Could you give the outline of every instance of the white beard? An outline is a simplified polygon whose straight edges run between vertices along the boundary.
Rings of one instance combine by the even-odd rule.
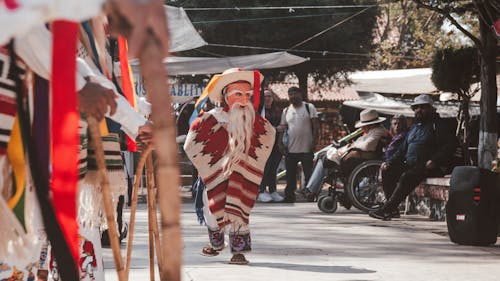
[[[228,113],[229,115],[229,121],[227,126],[229,147],[228,156],[224,167],[224,172],[227,176],[232,172],[234,167],[242,160],[246,160],[248,157],[248,152],[251,145],[251,139],[253,132],[253,128],[255,117],[255,112],[251,103],[247,104],[243,108],[241,103],[235,103],[230,109]]]

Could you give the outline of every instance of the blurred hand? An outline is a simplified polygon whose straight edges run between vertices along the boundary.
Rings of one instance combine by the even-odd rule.
[[[429,170],[434,169],[436,168],[436,164],[431,160],[428,160],[426,163],[425,167],[427,168],[425,169],[431,169]]]
[[[149,144],[152,142],[153,138],[153,124],[149,121],[146,122],[146,123],[138,128],[138,131],[139,133],[136,139],[137,142],[145,144]]]
[[[124,28],[130,28],[127,40],[129,44],[129,53],[130,57],[137,58],[141,51],[150,33],[154,36],[159,45],[165,58],[168,54],[169,44],[167,23],[163,1],[159,0],[145,0],[141,1],[133,0],[110,0],[110,11],[111,17],[110,24],[114,26],[110,27],[124,35]],[[126,19],[127,23],[121,23],[119,22]]]
[[[113,91],[104,87],[97,83],[90,81],[78,92],[79,102],[79,110],[88,116],[92,116],[99,121],[103,119],[106,113],[110,110],[110,115],[112,115],[116,112],[117,104],[115,100],[116,97]]]
[[[281,124],[277,126],[276,129],[278,132],[282,132],[286,130],[288,128],[287,124]]]
[[[381,165],[380,170],[385,171],[387,170],[389,166],[388,165],[386,162],[383,162]]]

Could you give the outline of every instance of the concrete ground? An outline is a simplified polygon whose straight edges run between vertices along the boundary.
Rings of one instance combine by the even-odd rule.
[[[321,212],[314,203],[297,203],[293,204],[271,203],[257,203],[252,212],[251,223],[253,250],[247,257],[250,261],[249,265],[240,266],[227,264],[231,254],[227,250],[215,257],[206,257],[199,255],[201,249],[207,242],[206,229],[198,224],[191,200],[184,200],[182,207],[182,223],[184,244],[182,276],[184,281],[198,280],[211,281],[237,280],[241,281],[252,280],[353,280],[454,280],[500,280],[500,246],[484,247],[461,246],[450,243],[445,222],[431,222],[426,217],[413,215],[387,222],[375,220],[356,210],[346,210],[340,207],[336,214],[326,214]],[[140,204],[138,211],[130,280],[149,280],[149,267],[146,204]],[[105,249],[106,280],[117,280],[110,249]],[[126,246],[122,246],[124,256]],[[128,221],[128,213],[124,216]],[[155,280],[159,280],[158,274]]]

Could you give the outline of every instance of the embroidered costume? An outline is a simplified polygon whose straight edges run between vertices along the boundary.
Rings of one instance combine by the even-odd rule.
[[[216,252],[224,249],[224,232],[225,226],[229,226],[229,240],[232,254],[244,253],[251,250],[251,242],[249,225],[249,217],[259,191],[259,186],[261,182],[264,168],[274,143],[275,131],[271,124],[259,115],[255,115],[252,130],[248,135],[248,146],[237,161],[233,161],[231,150],[231,138],[228,130],[231,111],[230,107],[218,107],[210,111],[202,114],[192,124],[184,146],[184,150],[196,168],[206,187],[204,195],[204,215],[208,230],[211,246]],[[242,80],[255,86],[253,71],[232,70],[237,74],[232,77],[225,77],[229,71],[224,72],[214,86],[213,81],[206,88],[214,92],[208,96],[214,101],[220,101],[216,95],[222,96],[222,89],[234,82]],[[246,78],[242,73],[250,73],[250,78]],[[240,124],[233,124],[234,127]]]

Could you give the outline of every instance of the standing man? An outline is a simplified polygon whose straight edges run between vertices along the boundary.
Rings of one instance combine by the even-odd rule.
[[[398,206],[402,201],[423,179],[434,176],[443,176],[443,170],[450,168],[455,150],[458,143],[453,128],[447,128],[433,106],[433,102],[430,96],[426,95],[419,95],[414,100],[411,107],[415,114],[414,122],[400,148],[381,165],[383,187],[385,195],[388,199],[381,209],[368,213],[371,217],[383,220],[389,220],[394,217],[399,215]]]
[[[264,77],[257,71],[244,71],[240,69],[233,68],[213,77],[206,88],[209,98],[217,107],[199,116],[192,124],[184,145],[184,149],[187,155],[197,169],[206,187],[203,196],[203,212],[208,231],[210,243],[202,249],[202,255],[209,256],[217,256],[225,247],[224,232],[227,225],[229,229],[229,244],[233,255],[230,264],[248,264],[243,253],[251,251],[251,244],[249,224],[249,216],[258,194],[264,168],[273,146],[275,138],[275,130],[268,121],[255,113],[255,109],[252,105],[252,99],[258,104],[259,98],[260,84]]]
[[[313,163],[313,153],[318,138],[319,124],[316,108],[311,104],[303,101],[303,93],[301,89],[297,87],[291,87],[288,91],[289,99],[291,104],[283,111],[280,124],[284,131],[280,133],[281,142],[279,142],[280,151],[286,156],[286,174],[287,184],[285,190],[285,198],[283,202],[290,203],[294,203],[296,199],[295,195],[295,191],[297,187],[297,181],[296,179],[298,162],[301,162],[303,171],[305,176],[305,182],[307,183],[312,173]]]

